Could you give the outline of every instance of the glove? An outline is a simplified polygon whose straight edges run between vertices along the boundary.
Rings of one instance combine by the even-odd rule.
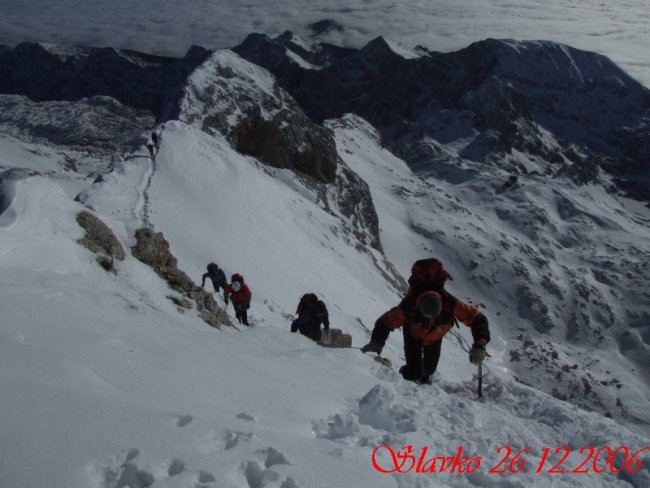
[[[361,348],[361,351],[365,353],[368,352],[374,352],[378,354],[378,355],[381,354],[382,348],[383,350],[383,345],[371,341],[371,342]]]
[[[485,359],[486,355],[486,350],[484,345],[479,343],[474,343],[471,348],[469,352],[469,359],[472,364],[479,364]]]

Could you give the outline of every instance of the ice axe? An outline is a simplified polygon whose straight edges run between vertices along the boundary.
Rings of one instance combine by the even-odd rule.
[[[478,363],[478,397],[482,399],[482,386],[483,374],[482,361]]]

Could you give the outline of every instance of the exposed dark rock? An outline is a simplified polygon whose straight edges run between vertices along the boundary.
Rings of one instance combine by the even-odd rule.
[[[209,51],[196,47],[191,48],[184,58],[179,59],[148,55],[132,51],[107,48],[75,48],[50,50],[42,45],[34,43],[23,43],[12,49],[0,50],[0,93],[24,95],[34,101],[77,100],[98,95],[111,97],[130,107],[147,110],[158,116],[169,99],[185,81],[188,75],[208,57]]]
[[[104,269],[109,272],[116,274],[117,272],[114,261],[112,258],[105,256],[98,256],[96,259],[97,263]]]
[[[265,120],[257,110],[236,126],[231,134],[236,149],[240,152],[255,156],[273,167],[294,169],[310,175],[320,181],[331,182],[335,176],[338,157],[332,137],[326,130],[308,120],[304,114],[281,111],[271,120]]]
[[[124,248],[109,227],[95,215],[87,211],[78,212],[76,219],[79,224],[86,232],[85,236],[81,239],[78,242],[90,250],[95,253],[102,254],[120,261],[125,258]],[[108,260],[112,262],[108,265],[108,261],[104,260],[100,263],[106,270],[106,265],[111,271],[113,268],[112,259]]]
[[[169,244],[161,233],[156,233],[148,228],[141,228],[135,232],[136,244],[132,249],[133,256],[153,268],[156,273],[168,283],[171,288],[196,302],[198,311],[201,316],[209,325],[218,328],[222,325],[232,325],[227,313],[218,305],[211,294],[206,292],[192,281],[185,273],[177,268],[177,260],[170,251]]]
[[[158,272],[168,270],[175,270],[177,265],[177,260],[171,253],[169,249],[169,244],[164,237],[162,233],[154,233],[150,228],[142,228],[137,230],[135,234],[136,242],[136,246],[132,248],[132,254],[138,259],[151,267]]]
[[[336,206],[341,213],[345,216],[351,227],[351,231],[358,241],[368,245],[378,250],[382,250],[379,234],[379,223],[368,185],[346,166],[342,166],[335,183],[334,195]]]

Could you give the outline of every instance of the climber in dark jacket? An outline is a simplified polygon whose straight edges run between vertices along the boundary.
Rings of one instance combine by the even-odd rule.
[[[224,291],[227,284],[227,280],[225,275],[222,269],[220,269],[218,265],[214,263],[210,263],[207,267],[207,272],[202,275],[202,282],[201,287],[204,287],[206,279],[209,278],[212,282],[215,292],[219,292],[220,288],[224,288]]]
[[[317,342],[321,340],[322,335],[320,327],[323,323],[323,332],[329,331],[329,322],[328,311],[324,303],[316,297],[314,293],[309,293],[302,296],[295,313],[299,316],[291,323],[291,333],[299,332]]]

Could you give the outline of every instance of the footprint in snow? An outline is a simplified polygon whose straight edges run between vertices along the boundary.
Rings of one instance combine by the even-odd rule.
[[[178,459],[174,459],[170,465],[168,469],[168,475],[171,477],[181,474],[185,469],[185,464],[182,460]]]
[[[156,479],[153,474],[145,470],[141,469],[135,461],[140,454],[139,449],[132,448],[121,452],[112,465],[101,470],[102,479],[96,484],[101,488],[147,488],[158,483],[165,483],[167,478]],[[181,459],[176,458],[172,460],[167,469],[167,475],[169,479],[187,472],[186,462]],[[207,471],[200,470],[195,479],[199,482],[196,487],[216,482],[216,476]]]
[[[152,485],[155,481],[152,474],[139,468],[137,464],[132,462],[139,456],[140,452],[136,447],[125,451],[119,455],[115,464],[102,470],[103,477],[102,488],[146,488]]]
[[[265,467],[269,468],[276,465],[288,465],[292,464],[287,458],[284,454],[275,448],[269,447],[266,451]]]
[[[230,450],[238,445],[240,441],[249,441],[253,437],[253,433],[249,432],[235,431],[231,431],[229,430],[224,437],[224,450]]]
[[[216,481],[216,477],[211,473],[206,471],[201,471],[200,470],[198,479],[199,483],[205,484],[208,483],[212,483]]]
[[[193,417],[190,415],[183,415],[179,417],[176,425],[179,427],[183,427],[193,421]]]
[[[238,414],[237,413],[236,418],[249,422],[253,422],[255,421],[255,417],[249,414],[242,412]]]
[[[279,455],[286,461],[286,459],[280,452],[273,448],[269,448],[267,454],[266,469],[261,466],[256,460],[250,460],[241,464],[241,471],[245,478],[249,488],[261,488],[272,482],[273,486],[277,486],[277,482],[281,479],[281,475],[275,471],[269,468],[268,464],[269,460],[269,453],[273,452],[272,457]],[[288,477],[280,484],[280,488],[300,488],[294,478]],[[278,464],[288,464],[288,462],[283,462]]]

